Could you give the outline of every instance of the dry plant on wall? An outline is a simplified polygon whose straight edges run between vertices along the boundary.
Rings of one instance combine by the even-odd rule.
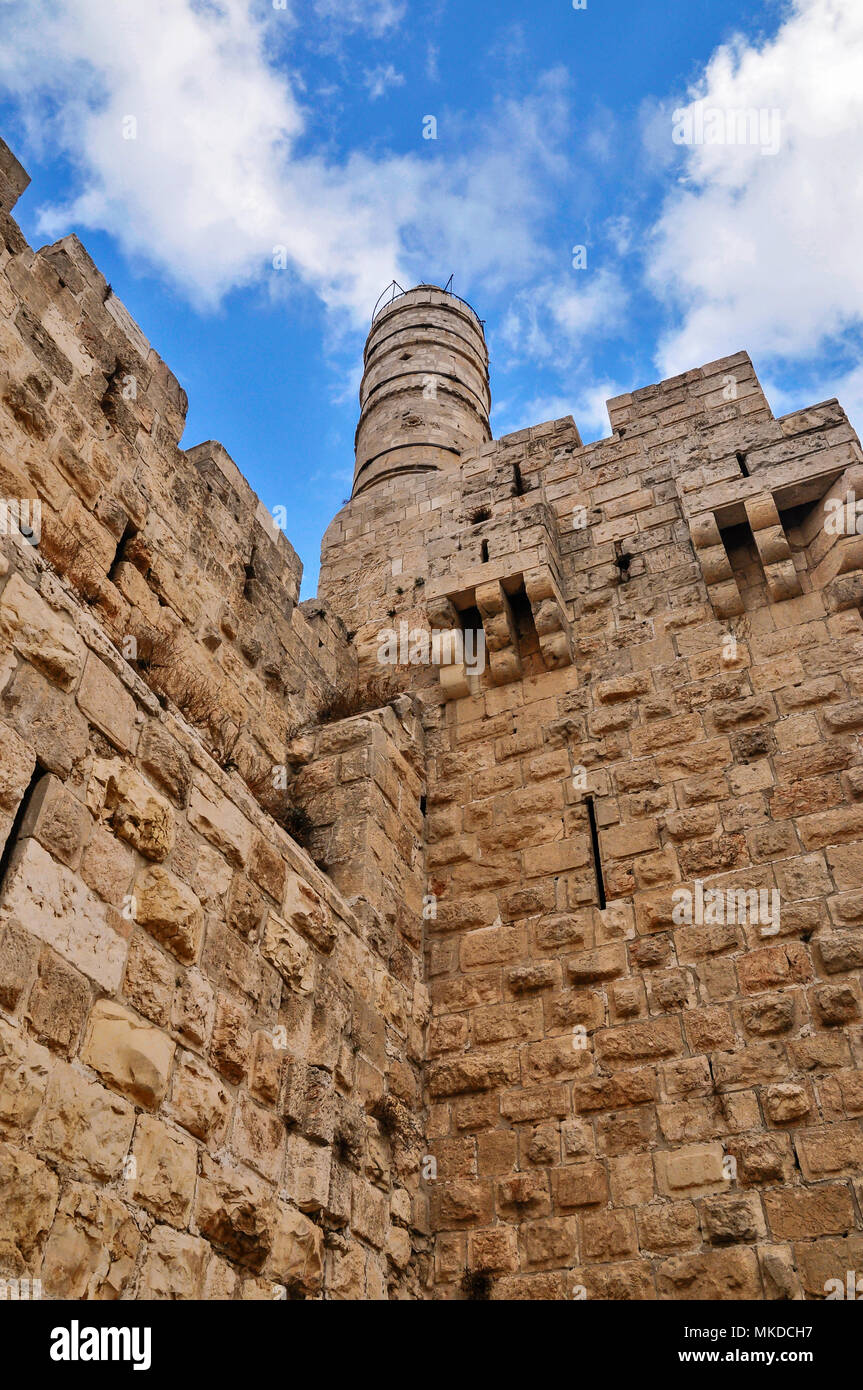
[[[212,756],[226,772],[238,772],[260,807],[325,869],[312,850],[313,824],[304,808],[291,799],[288,789],[277,784],[274,765],[266,762],[256,764],[240,756],[242,725],[225,712],[221,691],[215,682],[195,664],[193,651],[178,630],[169,631],[142,624],[134,634],[136,653],[131,663],[164,705],[169,699],[190,723],[207,736]],[[403,692],[392,677],[375,677],[346,691],[330,691],[306,720],[298,720],[285,732],[288,745],[305,730],[325,725],[385,707]]]
[[[245,775],[246,786],[261,808],[302,847],[311,854],[311,836],[314,829],[313,823],[304,809],[290,800],[287,788],[278,787],[273,780],[274,770],[271,765],[262,764]]]
[[[471,1271],[463,1275],[460,1286],[466,1301],[490,1301],[493,1288],[493,1278],[487,1271]]]
[[[40,554],[56,573],[64,578],[81,602],[89,606],[98,600],[103,577],[96,560],[95,553],[82,536],[56,517],[48,517],[44,522],[38,548]]]
[[[144,625],[135,632],[136,653],[132,661],[139,674],[163,702],[170,699],[191,725],[208,734],[215,759],[223,766],[229,762],[239,740],[240,728],[225,712],[219,687],[195,662],[192,647],[183,639],[178,630],[169,631]]]
[[[364,713],[370,713],[390,703],[405,692],[393,677],[374,677],[364,682],[358,682],[351,690],[344,692],[334,691],[324,699],[309,722],[310,726],[323,726]]]

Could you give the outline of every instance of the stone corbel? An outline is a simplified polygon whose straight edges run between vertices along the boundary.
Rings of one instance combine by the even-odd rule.
[[[717,617],[722,618],[740,615],[744,612],[744,605],[713,513],[705,513],[690,520],[690,530],[695,552],[700,564],[711,604]]]
[[[830,611],[860,607],[860,596],[863,586],[863,525],[858,509],[863,501],[863,464],[845,470],[820,500],[818,530],[808,546],[812,583],[815,588],[825,590]]]
[[[771,601],[776,602],[800,596],[802,590],[789,545],[773,496],[768,492],[748,499],[744,503],[748,521],[759,553]]]
[[[517,633],[509,599],[499,580],[477,586],[475,593],[476,605],[482,619],[491,678],[495,684],[504,684],[519,678],[522,670],[518,649]]]
[[[467,697],[472,693],[463,657],[463,643],[460,647],[461,627],[458,612],[450,599],[444,596],[437,596],[427,602],[427,612],[434,642],[438,644],[440,659],[437,667],[442,695],[446,701]],[[456,660],[460,651],[462,659]]]
[[[557,669],[571,664],[573,659],[571,630],[564,603],[549,569],[545,568],[527,572],[524,577],[525,591],[530,602],[543,660],[547,669]]]

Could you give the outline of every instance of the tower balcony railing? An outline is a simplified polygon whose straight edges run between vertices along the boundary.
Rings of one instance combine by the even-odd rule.
[[[371,318],[371,326],[398,299],[419,289],[426,289],[445,294],[452,298],[465,307],[480,326],[481,330],[484,329],[485,320],[480,318],[473,307],[468,301],[457,295],[450,288],[454,276],[450,276],[446,286],[442,288],[435,285],[423,285],[415,286],[410,290],[406,290],[395,280],[391,281],[383,291],[375,304]]]

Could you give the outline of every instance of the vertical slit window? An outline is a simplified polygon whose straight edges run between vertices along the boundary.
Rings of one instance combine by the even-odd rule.
[[[598,904],[601,910],[606,907],[606,898],[603,879],[599,837],[594,802],[592,797],[587,797],[586,802],[590,832],[592,856],[597,892]]]

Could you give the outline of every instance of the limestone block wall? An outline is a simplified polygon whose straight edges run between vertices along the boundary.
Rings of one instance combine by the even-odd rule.
[[[389,481],[352,500],[325,536],[320,592],[356,633],[361,666],[373,672],[380,629],[433,622],[441,594],[464,606],[483,592],[482,575],[501,583],[537,564],[559,584],[573,646],[572,664],[557,670],[544,651],[534,602],[515,613],[519,677],[489,668],[471,689],[450,700],[431,669],[404,664],[397,676],[424,697],[427,759],[426,870],[437,913],[425,923],[432,1014],[425,1079],[437,1180],[427,1185],[436,1244],[435,1297],[462,1298],[466,1286],[491,1298],[819,1298],[863,1257],[860,936],[863,919],[863,659],[859,539],[825,537],[823,501],[859,489],[860,445],[836,401],[774,420],[745,353],[609,402],[612,437],[583,447],[572,421],[552,422],[485,446],[447,475]],[[688,923],[674,917],[675,890],[722,891],[729,915]],[[737,892],[778,893],[778,921],[736,917]],[[555,514],[556,545],[537,548],[537,507]]]
[[[73,237],[34,253],[9,215],[28,177],[0,144],[0,499],[42,507],[40,535],[0,535],[0,1278],[39,1278],[46,1298],[818,1298],[863,1261],[863,937],[863,553],[858,535],[826,530],[823,509],[863,486],[861,446],[835,400],[775,420],[744,352],[609,402],[611,436],[586,447],[569,417],[495,440],[451,438],[442,469],[369,478],[326,531],[318,600],[298,605],[300,562],[220,444],[182,448],[184,392]],[[486,669],[443,679],[435,664],[383,658],[382,634],[464,627],[487,638]],[[379,709],[327,721],[323,707],[374,678],[404,692]],[[300,807],[314,858],[298,843]]]
[[[184,394],[73,238],[34,254],[4,213],[0,267],[0,493],[5,501],[42,504],[41,534],[19,535],[5,508],[0,557],[0,1278],[38,1280],[45,1298],[372,1299],[424,1296],[430,1275],[427,1204],[418,1182],[423,1152],[421,1067],[428,1002],[415,919],[406,936],[407,886],[417,875],[421,735],[409,700],[371,720],[336,722],[310,736],[319,753],[339,748],[349,812],[407,816],[401,798],[413,796],[411,829],[396,835],[378,874],[346,875],[343,893],[278,822],[293,803],[272,773],[287,776],[287,744],[333,692],[350,692],[356,663],[343,626],[320,602],[297,606],[300,562],[219,444],[180,450]],[[0,150],[0,206],[8,211],[27,178],[4,145]],[[405,885],[405,903],[395,912],[389,880]]]
[[[425,888],[423,841],[425,786],[424,732],[410,700],[404,697],[393,706],[300,735],[287,750],[294,774],[290,790],[314,824],[309,845],[337,888],[348,898],[360,897],[374,905],[402,943],[402,950],[422,951],[422,904]]]
[[[240,778],[219,768],[190,727],[167,712],[106,639],[90,615],[27,543],[7,541],[0,589],[0,834],[5,842],[0,896],[0,1276],[41,1280],[44,1297],[375,1298],[421,1294],[426,1220],[418,1176],[423,1144],[417,1120],[425,992],[417,953],[398,954],[372,901],[356,896],[352,906],[258,805]]]
[[[120,650],[129,655],[152,686],[161,680],[219,752],[230,742],[240,762],[282,762],[285,738],[330,692],[351,682],[354,658],[343,628],[319,603],[297,606],[301,566],[295,552],[221,445],[211,441],[183,450],[178,445],[185,424],[186,395],[74,236],[33,253],[8,212],[28,179],[5,145],[0,154],[0,324],[0,497],[38,500],[41,507],[40,551],[65,575]]]

